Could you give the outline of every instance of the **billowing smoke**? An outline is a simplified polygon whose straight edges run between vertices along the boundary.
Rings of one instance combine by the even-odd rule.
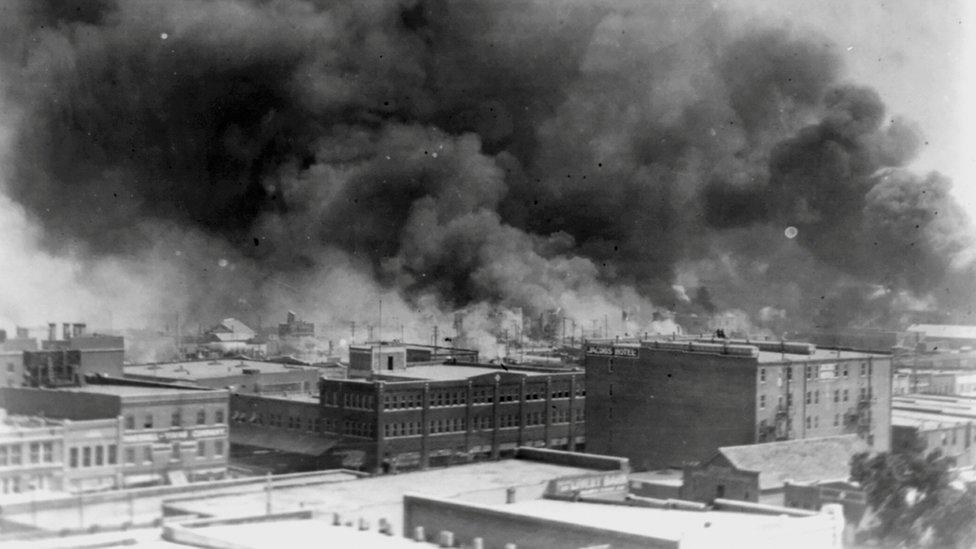
[[[241,0],[44,3],[24,0],[4,7],[0,42],[9,142],[4,190],[41,228],[46,252],[70,256],[90,272],[116,264],[148,300],[137,301],[148,317],[177,310],[198,318],[244,310],[266,315],[288,306],[332,321],[368,317],[380,297],[402,324],[449,323],[452,310],[469,311],[480,335],[504,329],[490,320],[499,310],[521,308],[529,318],[554,309],[582,324],[613,318],[616,330],[639,334],[669,310],[772,327],[882,323],[904,301],[971,312],[974,279],[972,227],[948,194],[950,184],[938,173],[920,177],[903,170],[922,142],[912,124],[889,115],[875,91],[843,82],[844,71],[834,47],[815,36],[732,23],[712,4],[477,2],[404,1],[352,3]],[[788,225],[798,230],[795,240],[782,235]],[[119,299],[103,284],[106,300]]]

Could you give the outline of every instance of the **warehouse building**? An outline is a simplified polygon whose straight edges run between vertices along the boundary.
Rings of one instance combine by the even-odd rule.
[[[779,342],[712,341],[700,340],[589,343],[586,347],[585,369],[588,394],[586,411],[587,451],[628,457],[636,470],[661,469],[705,460],[720,447],[857,433],[874,451],[888,450],[890,443],[891,370],[889,355],[820,349],[811,344]]]
[[[976,397],[955,397],[931,395],[912,394],[892,398],[892,451],[897,452],[911,452],[920,449],[927,453],[936,450],[955,460],[958,467],[976,467]]]
[[[341,437],[342,443],[332,452],[341,458],[335,465],[377,471],[390,471],[466,462],[484,458],[494,459],[512,452],[520,445],[574,450],[581,449],[584,441],[584,413],[585,391],[583,372],[569,369],[504,367],[491,365],[433,364],[385,371],[368,379],[323,379],[320,385],[321,432]]]

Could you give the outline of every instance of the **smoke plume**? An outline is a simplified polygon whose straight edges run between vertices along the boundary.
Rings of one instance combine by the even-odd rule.
[[[142,309],[146,319],[177,310],[198,319],[238,312],[279,315],[285,306],[329,322],[369,317],[380,297],[398,322],[412,327],[450,322],[450,312],[461,310],[487,320],[501,309],[521,309],[530,317],[555,309],[582,325],[613,317],[620,332],[640,333],[666,312],[723,317],[771,328],[884,323],[908,301],[971,313],[974,275],[973,228],[948,193],[951,184],[940,174],[916,175],[905,170],[922,141],[913,125],[888,113],[876,91],[846,82],[837,48],[814,35],[734,23],[710,4],[413,1],[352,3],[239,0],[46,3],[23,0],[3,7],[0,44],[7,139],[5,193],[39,227],[43,253],[77,262],[85,276],[112,266],[126,292],[85,281],[109,302]],[[486,320],[471,323],[482,334],[503,329]],[[795,240],[782,235],[788,225],[798,230]]]

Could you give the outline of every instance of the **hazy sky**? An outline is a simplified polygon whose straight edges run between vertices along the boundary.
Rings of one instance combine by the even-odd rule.
[[[976,218],[976,156],[973,151],[976,140],[973,129],[976,113],[973,107],[976,39],[976,2],[964,0],[858,0],[729,0],[719,4],[740,8],[743,14],[752,13],[764,20],[781,20],[783,24],[813,29],[834,41],[846,50],[848,71],[852,82],[870,85],[878,89],[893,115],[902,115],[919,123],[928,144],[912,167],[919,171],[938,170],[953,178],[957,195],[971,216]]]

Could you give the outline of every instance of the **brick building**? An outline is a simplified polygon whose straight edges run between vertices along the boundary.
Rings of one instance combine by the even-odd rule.
[[[584,440],[584,414],[585,388],[583,372],[564,369],[536,369],[480,365],[438,364],[395,369],[369,379],[323,379],[320,385],[321,416],[320,425],[322,432],[339,437],[341,442],[332,453],[345,457],[343,465],[378,471],[441,465],[483,458],[495,458],[512,451],[518,446],[533,446],[574,450],[580,448]]]
[[[277,474],[315,470],[324,467],[328,451],[335,447],[340,437],[322,432],[319,419],[321,411],[318,395],[299,394],[279,395],[249,394],[235,393],[230,396],[230,420],[231,464],[236,468],[258,473],[271,472]]]
[[[748,342],[685,340],[680,341],[645,341],[624,344],[588,343],[585,358],[586,383],[589,391],[586,414],[588,452],[629,457],[636,470],[665,468],[708,459],[719,447],[856,433],[876,451],[889,449],[890,425],[891,379],[890,356],[848,351],[819,349],[809,344],[774,342]]]
[[[58,389],[28,388],[0,388],[0,399],[11,412],[72,420],[113,419],[122,422],[122,434],[118,454],[121,465],[122,481],[125,486],[184,483],[188,480],[223,478],[227,470],[228,440],[228,391],[113,384],[90,384],[83,387],[70,387]],[[90,467],[88,460],[98,460],[98,449],[86,454],[83,449],[78,455],[83,467]],[[69,456],[69,468],[73,456]]]
[[[448,361],[456,361],[468,363],[477,363],[479,354],[476,350],[457,348],[453,347],[406,344],[398,342],[388,343],[373,342],[359,345],[351,345],[349,349],[349,377],[367,377],[392,372],[401,372],[411,365],[417,365],[425,363],[438,364]]]
[[[234,392],[262,394],[273,393],[290,393],[313,394],[317,391],[317,383],[322,370],[314,367],[263,361],[232,359],[191,361],[126,366],[124,370],[125,379],[155,382],[189,384],[216,389],[231,388]]]
[[[11,387],[22,386],[26,380],[25,356],[24,351],[35,351],[39,348],[37,341],[32,338],[23,337],[14,339],[7,339],[0,344],[0,386],[7,386]]]

